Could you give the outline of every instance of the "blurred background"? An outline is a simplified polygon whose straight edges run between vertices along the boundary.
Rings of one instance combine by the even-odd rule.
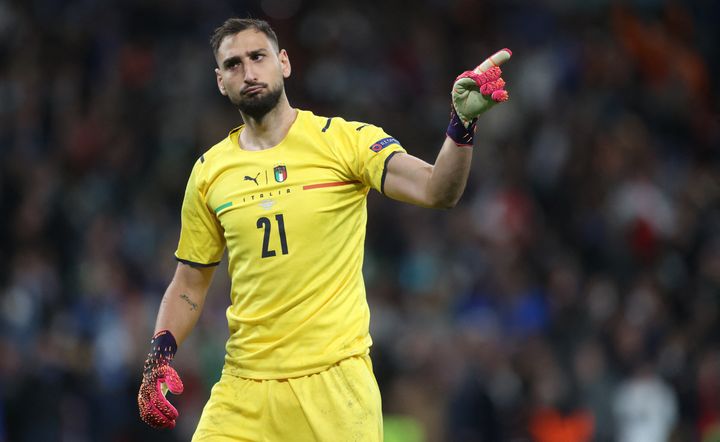
[[[515,56],[504,68],[512,100],[480,118],[472,174],[461,203],[450,212],[420,209],[370,194],[365,270],[374,342],[372,353],[384,403],[387,442],[445,441],[640,442],[720,440],[720,95],[720,2],[656,0],[546,0],[542,1],[400,0],[122,1],[0,0],[0,441],[188,441],[223,361],[229,287],[225,262],[218,271],[199,325],[175,359],[187,391],[172,400],[182,413],[174,432],[154,432],[139,421],[135,396],[160,299],[174,271],[180,207],[186,179],[196,158],[240,123],[238,113],[216,90],[209,34],[229,16],[267,18],[290,55],[294,73],[286,85],[291,104],[323,115],[370,122],[383,127],[415,155],[433,163],[448,121],[450,87],[455,77],[501,47],[511,47]]]

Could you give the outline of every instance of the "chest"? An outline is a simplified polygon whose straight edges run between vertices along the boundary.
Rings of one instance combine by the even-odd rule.
[[[332,236],[337,230],[339,221],[358,209],[368,191],[345,165],[330,153],[316,148],[305,148],[289,154],[280,150],[276,152],[262,152],[258,155],[244,155],[242,159],[231,163],[214,177],[208,188],[206,199],[207,205],[215,214],[224,231],[228,245],[252,256],[265,257],[278,256],[300,245],[309,247]]]

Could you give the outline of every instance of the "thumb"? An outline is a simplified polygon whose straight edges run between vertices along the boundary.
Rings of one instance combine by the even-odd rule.
[[[509,60],[512,56],[512,52],[507,47],[498,51],[489,57],[476,67],[474,71],[475,73],[479,74],[483,73],[489,69],[494,66],[499,66]]]
[[[184,389],[184,386],[176,370],[169,366],[167,366],[162,381],[167,387],[168,390],[175,395],[178,395],[182,393]]]

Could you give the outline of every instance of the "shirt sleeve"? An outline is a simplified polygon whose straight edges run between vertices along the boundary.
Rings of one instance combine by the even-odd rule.
[[[357,177],[366,185],[371,187],[384,194],[384,189],[383,189],[387,163],[392,156],[400,152],[405,152],[399,141],[389,135],[382,129],[376,126],[370,125],[363,125],[359,130],[355,129],[358,135],[355,148],[357,153],[356,170]]]
[[[181,214],[181,229],[179,243],[175,255],[178,261],[197,267],[215,266],[221,261],[225,246],[224,233],[222,227],[215,215],[209,208],[205,201],[205,187],[201,178],[202,162],[198,160],[194,166],[188,181],[184,197]]]

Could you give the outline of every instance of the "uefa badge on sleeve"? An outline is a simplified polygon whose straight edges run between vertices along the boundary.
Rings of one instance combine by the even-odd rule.
[[[376,142],[370,146],[370,150],[377,153],[384,149],[386,147],[392,144],[400,144],[395,138],[391,137],[388,137],[381,139]]]
[[[274,167],[274,175],[276,182],[280,183],[284,182],[287,178],[287,170],[285,165],[279,165]]]

